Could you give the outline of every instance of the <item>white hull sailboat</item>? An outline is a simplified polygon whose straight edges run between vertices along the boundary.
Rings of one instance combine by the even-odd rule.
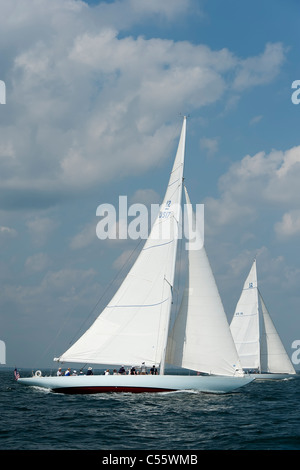
[[[284,347],[264,302],[258,287],[257,277],[256,260],[254,260],[235,310],[230,327],[236,346],[243,369],[249,372],[249,374],[257,380],[275,380],[288,378],[294,376],[296,372]]]
[[[90,394],[115,392],[136,393],[144,393],[186,391],[199,391],[209,393],[221,394],[231,392],[252,381],[249,377],[234,377],[183,375],[150,375],[94,375],[88,376],[82,375],[78,376],[46,377],[35,377],[21,378],[17,381],[27,385],[45,388],[57,393],[74,394]]]
[[[179,143],[165,196],[148,238],[140,254],[115,295],[88,330],[64,353],[56,360],[61,363],[99,364],[112,365],[122,364],[128,367],[144,363],[146,367],[156,366],[159,370],[159,375],[91,375],[52,377],[36,376],[18,379],[23,384],[47,388],[55,392],[70,393],[132,392],[161,392],[183,390],[193,390],[214,393],[228,393],[249,383],[254,379],[244,374],[237,353],[209,263],[203,245],[199,250],[189,250],[189,286],[187,286],[178,318],[169,334],[175,267],[181,210],[186,128],[186,117],[184,119]],[[182,368],[182,374],[170,375],[165,373],[166,363]]]

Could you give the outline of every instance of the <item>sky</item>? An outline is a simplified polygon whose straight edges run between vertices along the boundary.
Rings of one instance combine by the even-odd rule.
[[[0,30],[0,78],[5,84],[5,103],[0,106],[0,337],[6,348],[6,365],[21,368],[57,367],[53,362],[91,323],[109,300],[128,269],[125,261],[140,248],[139,240],[100,240],[96,233],[98,206],[105,203],[118,207],[119,196],[126,196],[129,203],[158,204],[164,195],[179,138],[183,115],[187,115],[185,181],[193,204],[205,204],[205,245],[229,322],[254,258],[257,262],[260,290],[290,357],[296,352],[294,345],[300,341],[300,197],[299,192],[300,170],[300,105],[293,99],[293,81],[300,80],[299,59],[299,6],[296,0],[239,1],[235,0],[109,0],[0,0],[2,22]]]

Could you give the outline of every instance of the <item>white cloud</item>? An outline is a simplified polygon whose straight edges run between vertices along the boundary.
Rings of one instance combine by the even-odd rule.
[[[276,223],[274,228],[276,233],[280,239],[285,239],[297,236],[298,238],[300,235],[300,210],[296,210],[285,213],[283,216],[282,220]]]
[[[152,204],[158,204],[161,202],[161,198],[159,194],[153,190],[151,189],[139,189],[134,193],[130,200],[130,203],[135,204],[133,203],[138,203],[143,204],[147,206],[149,206]]]
[[[276,235],[280,238],[296,236],[300,233],[299,199],[300,160],[300,146],[284,151],[273,150],[268,154],[264,152],[259,152],[253,156],[247,155],[240,161],[233,163],[227,172],[219,179],[220,198],[207,198],[205,202],[206,210],[206,227],[208,233],[217,233],[221,227],[235,228],[241,240],[248,240],[251,232],[259,232],[261,223],[269,220],[269,230],[274,229]]]
[[[250,125],[254,125],[261,121],[263,117],[262,115],[260,115],[253,117],[250,121]]]
[[[206,46],[180,41],[129,36],[124,33],[120,37],[119,32],[144,19],[163,17],[170,21],[197,7],[195,2],[180,0],[164,2],[128,1],[105,3],[92,7],[81,1],[62,0],[13,0],[6,2],[1,0],[1,10],[6,20],[0,34],[6,46],[5,74],[8,78],[8,101],[12,106],[12,124],[2,128],[5,139],[0,149],[1,183],[4,190],[20,191],[20,197],[13,199],[10,205],[30,202],[24,195],[30,190],[42,194],[62,195],[71,191],[89,188],[132,173],[139,174],[166,158],[169,154],[167,145],[174,137],[174,126],[164,124],[180,110],[193,110],[217,101],[230,89],[232,77],[236,74],[235,86],[249,86],[267,82],[274,77],[283,61],[284,51],[280,44],[268,44],[262,55],[241,61],[227,49],[213,50]],[[43,204],[51,205],[54,198],[46,197]],[[3,204],[10,198],[8,194]]]
[[[33,255],[28,257],[25,262],[25,266],[26,270],[33,273],[34,272],[39,272],[43,271],[48,268],[51,263],[50,259],[46,253],[37,253]]]
[[[278,74],[285,59],[285,49],[281,43],[268,43],[265,48],[264,52],[258,56],[245,59],[240,61],[240,69],[237,74],[233,84],[233,87],[237,90],[242,90],[252,86],[260,85],[271,82]]]
[[[218,148],[218,138],[213,138],[215,139],[210,138],[206,138],[204,137],[200,139],[200,145],[202,148],[207,150],[209,156],[211,156],[215,154],[217,152]]]
[[[27,221],[27,227],[33,241],[37,245],[41,245],[45,244],[57,226],[57,222],[48,217],[35,217]]]
[[[300,146],[297,146],[292,148],[285,152],[283,163],[281,167],[279,168],[278,173],[278,177],[280,178],[284,178],[289,172],[300,171]]]
[[[134,11],[149,14],[157,14],[165,16],[166,18],[170,20],[175,17],[186,12],[186,9],[191,7],[192,2],[189,0],[166,0],[163,2],[160,0],[151,0],[151,3],[147,0],[130,0],[130,5]]]
[[[81,249],[91,244],[97,239],[96,234],[96,223],[92,222],[83,227],[81,231],[74,236],[71,241],[70,244],[71,249]]]
[[[0,238],[1,236],[10,237],[15,237],[17,235],[17,231],[15,229],[8,227],[4,226],[0,226]]]
[[[42,330],[49,324],[56,333],[58,329],[57,324],[61,325],[66,313],[70,313],[70,309],[74,310],[79,306],[85,305],[85,313],[91,308],[91,299],[96,299],[99,295],[99,286],[95,281],[95,271],[92,269],[85,270],[81,269],[61,269],[54,271],[47,271],[36,285],[25,285],[13,284],[3,286],[1,294],[1,299],[2,305],[8,304],[13,305],[13,315],[19,314],[19,323],[25,327],[34,330],[39,327],[40,323],[44,323]],[[28,267],[34,267],[31,261]],[[43,270],[34,272],[42,272]]]
[[[13,158],[15,155],[12,144],[12,142],[8,140],[8,141],[4,142],[7,138],[7,134],[5,133],[2,137],[2,141],[0,145],[0,158]]]
[[[259,284],[261,291],[264,292],[264,285],[274,285],[279,291],[282,287],[282,283],[285,282],[288,276],[285,275],[286,261],[282,255],[276,256],[264,245],[261,245],[257,248],[246,248],[242,249],[228,260],[228,263],[225,265],[224,284],[234,282],[236,286],[236,295],[235,302],[237,302],[239,296],[254,259],[257,261],[257,272]],[[234,309],[235,305],[233,300],[232,304]]]

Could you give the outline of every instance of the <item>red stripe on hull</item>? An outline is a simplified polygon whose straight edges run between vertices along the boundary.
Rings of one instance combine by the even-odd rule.
[[[175,391],[175,389],[152,388],[150,387],[112,387],[114,386],[107,387],[103,386],[99,387],[95,386],[96,387],[72,387],[58,388],[51,390],[56,393],[73,394],[85,394],[108,393],[115,393],[119,392],[124,393],[149,393],[166,392]]]

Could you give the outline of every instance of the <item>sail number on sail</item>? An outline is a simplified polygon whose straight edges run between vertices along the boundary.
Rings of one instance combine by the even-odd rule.
[[[170,211],[171,201],[170,199],[168,202],[167,200],[166,206],[164,211],[160,211],[159,214],[159,218],[169,218],[169,216],[174,212]]]

